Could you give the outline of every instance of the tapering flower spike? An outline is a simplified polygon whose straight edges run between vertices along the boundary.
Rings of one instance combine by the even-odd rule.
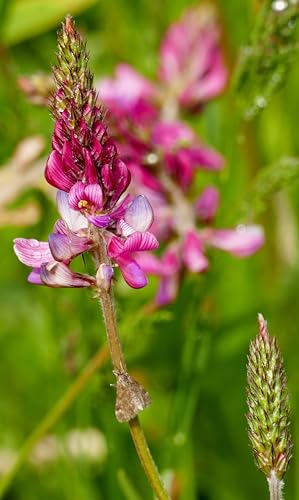
[[[285,370],[276,337],[270,337],[266,322],[260,313],[258,319],[259,332],[255,340],[251,342],[247,368],[248,390],[248,413],[247,417],[249,437],[253,451],[256,465],[267,477],[269,485],[271,500],[280,500],[282,496],[283,477],[287,470],[291,457],[292,441],[290,431],[290,409]]]
[[[158,243],[155,237],[148,231],[153,221],[153,211],[145,196],[122,196],[130,182],[131,176],[127,166],[119,157],[116,145],[107,132],[102,111],[96,103],[97,96],[88,64],[88,55],[84,41],[75,29],[72,19],[68,16],[58,36],[58,65],[53,69],[56,89],[52,102],[52,110],[55,122],[52,144],[53,149],[47,161],[45,176],[49,183],[59,189],[57,196],[57,205],[61,218],[55,224],[54,229],[47,242],[17,238],[14,247],[17,256],[24,263],[33,268],[28,279],[31,283],[42,284],[53,287],[64,286],[70,287],[93,286],[101,282],[104,288],[109,287],[113,274],[113,262],[120,267],[124,277],[129,285],[138,288],[147,284],[146,275],[130,255],[134,252],[157,248]],[[85,252],[94,252],[100,237],[105,243],[112,263],[102,262],[97,263],[101,272],[94,277],[72,272],[70,268],[71,260]]]

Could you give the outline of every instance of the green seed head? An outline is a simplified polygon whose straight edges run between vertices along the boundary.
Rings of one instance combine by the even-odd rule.
[[[255,340],[251,342],[248,358],[247,375],[248,386],[247,393],[248,415],[247,413],[248,433],[257,467],[269,477],[273,470],[279,480],[286,472],[291,456],[292,443],[290,431],[290,410],[288,393],[286,385],[286,377],[282,358],[276,338],[269,336],[266,322],[260,313],[258,319],[259,331]]]

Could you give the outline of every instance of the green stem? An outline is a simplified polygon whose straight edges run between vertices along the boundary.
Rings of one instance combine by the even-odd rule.
[[[138,417],[136,417],[130,421],[129,420],[129,425],[131,434],[135,447],[144,470],[150,484],[158,499],[159,500],[169,500],[170,498],[163,484],[155,463],[148,447],[146,439],[139,421]]]
[[[27,460],[34,448],[44,435],[52,428],[71,405],[82,390],[86,385],[98,368],[104,364],[108,356],[108,351],[106,346],[100,348],[92,359],[88,363],[80,373],[71,386],[67,390],[61,398],[42,420],[25,442],[22,447],[15,462],[9,471],[2,477],[0,484],[0,500],[8,489],[17,473],[21,467]]]
[[[271,500],[282,500],[283,498],[282,489],[283,491],[283,485],[284,485],[283,481],[278,479],[276,475],[275,471],[271,471],[270,475],[267,479],[269,487],[270,499]]]
[[[169,500],[170,498],[164,487],[156,465],[150,451],[144,434],[137,416],[128,422],[131,434],[136,450],[145,473],[152,488],[159,500]],[[126,371],[126,366],[123,354],[118,331],[113,297],[111,289],[99,288],[98,293],[102,309],[106,330],[112,363],[115,371],[122,373]],[[103,237],[99,234],[98,245],[94,255],[95,262],[97,266],[103,263],[110,265],[109,257],[107,255],[106,243]]]

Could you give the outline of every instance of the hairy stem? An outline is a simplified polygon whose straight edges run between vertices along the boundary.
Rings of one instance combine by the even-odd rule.
[[[83,369],[73,383],[67,390],[59,400],[51,409],[47,415],[45,416],[27,439],[20,450],[17,458],[10,470],[2,477],[0,484],[0,498],[3,498],[4,494],[5,494],[22,465],[27,461],[32,451],[41,439],[45,436],[72,404],[79,394],[87,384],[95,372],[104,364],[108,357],[108,351],[106,346],[100,348],[94,356]]]
[[[132,438],[141,463],[150,485],[159,500],[169,500],[170,498],[164,486],[153,458],[150,452],[146,439],[137,416],[128,422]],[[126,366],[122,350],[118,332],[116,316],[113,298],[112,289],[106,290],[102,288],[98,291],[105,324],[111,358],[114,370],[121,373],[126,372]],[[95,261],[97,266],[102,263],[109,264],[109,259],[107,253],[105,240],[99,235],[98,245],[94,255]]]
[[[283,500],[283,494],[282,492],[284,483],[283,482],[283,481],[278,479],[276,475],[275,471],[271,471],[270,475],[267,479],[269,487],[270,499],[271,500]]]
[[[102,288],[99,291],[99,298],[102,309],[111,358],[114,370],[121,373],[126,371],[126,366],[119,336],[116,316],[112,291],[112,289],[106,290]],[[109,257],[107,256],[106,243],[103,237],[99,233],[98,238],[98,244],[94,254],[95,261],[97,266],[102,263],[110,265]]]

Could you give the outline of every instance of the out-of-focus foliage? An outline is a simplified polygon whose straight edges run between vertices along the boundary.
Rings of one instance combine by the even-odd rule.
[[[267,0],[261,3],[255,24],[250,39],[250,44],[241,50],[240,61],[235,77],[235,88],[240,97],[245,119],[250,120],[266,106],[276,90],[284,84],[292,62],[298,57],[298,40],[297,40],[299,8],[297,0]]]
[[[163,310],[153,312],[149,305],[157,288],[154,277],[146,289],[135,292],[119,281],[116,286],[117,309],[127,362],[131,373],[149,389],[154,403],[141,417],[151,447],[160,469],[171,486],[174,498],[182,500],[251,500],[253,491],[257,498],[267,498],[267,487],[254,465],[246,435],[246,357],[249,339],[255,337],[257,313],[262,310],[272,331],[279,339],[292,396],[293,432],[296,450],[299,444],[299,378],[298,363],[299,341],[299,255],[298,251],[299,195],[297,176],[299,149],[298,120],[299,64],[289,63],[284,86],[250,123],[243,124],[233,93],[228,91],[193,117],[193,124],[202,138],[225,156],[226,166],[218,181],[222,199],[216,225],[222,227],[239,222],[245,199],[264,201],[263,212],[257,222],[264,224],[267,240],[264,250],[249,259],[241,261],[223,253],[211,251],[211,271],[205,275],[192,275],[185,280],[176,302]],[[11,200],[5,209],[19,211],[31,201],[41,214],[30,228],[15,220],[1,227],[0,352],[0,473],[5,469],[24,440],[64,391],[105,339],[101,316],[96,301],[84,290],[53,290],[26,284],[27,270],[17,261],[12,251],[12,239],[19,236],[45,239],[57,217],[50,196],[35,184]],[[52,439],[44,443],[43,453],[53,452],[53,439],[61,449],[54,460],[28,462],[18,475],[6,499],[29,500],[36,498],[64,500],[152,499],[151,494],[135,454],[127,427],[115,421],[111,368],[108,362],[94,377],[89,385],[52,431]],[[30,104],[17,87],[17,77],[41,71],[48,72],[55,59],[57,20],[67,12],[76,14],[72,7],[80,2],[60,2],[59,15],[47,12],[56,2],[40,1],[34,11],[28,9],[33,2],[7,2],[7,8],[1,10],[1,26],[7,26],[1,45],[0,107],[0,164],[7,166],[19,142],[26,137],[40,135],[46,142],[45,155],[49,152],[53,124],[48,111]],[[157,0],[115,0],[111,2],[82,2],[76,21],[79,29],[87,35],[92,67],[96,76],[111,74],[118,61],[128,62],[150,78],[154,76],[158,47],[167,26],[192,4],[187,0],[166,0],[163,5]],[[264,3],[248,0],[214,1],[219,10],[227,61],[235,61],[241,45],[247,46],[257,13]],[[107,448],[95,461],[72,455],[66,440],[68,433],[93,428],[99,430]],[[299,460],[294,460],[286,477],[286,498],[297,498],[299,494]],[[268,86],[250,74],[250,80],[258,86],[243,95],[249,107],[259,85]],[[17,21],[10,18],[18,3],[23,5]],[[198,187],[206,183],[209,174],[198,175]],[[279,158],[295,158],[286,165]],[[2,182],[2,191],[11,187]]]

